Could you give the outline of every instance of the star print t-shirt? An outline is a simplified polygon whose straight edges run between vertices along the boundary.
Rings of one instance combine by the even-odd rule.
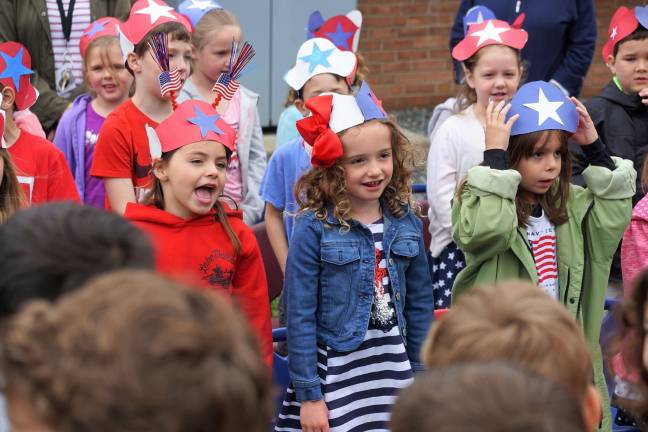
[[[99,131],[105,120],[105,118],[96,113],[89,102],[86,109],[85,151],[85,183],[84,192],[85,190],[84,202],[95,207],[104,209],[105,205],[105,197],[106,197],[104,185],[102,179],[94,177],[90,174],[95,151],[95,147],[98,137]]]
[[[555,299],[559,299],[559,284],[556,251],[556,240],[555,227],[543,212],[540,217],[529,216],[527,230],[527,237],[531,244],[538,277],[538,284],[544,291]]]

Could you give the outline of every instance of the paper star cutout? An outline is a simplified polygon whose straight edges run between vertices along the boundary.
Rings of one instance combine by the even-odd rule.
[[[93,22],[91,27],[83,34],[86,36],[91,37],[95,35],[95,34],[105,30],[105,25],[99,21],[94,21],[96,22]]]
[[[328,49],[330,50],[321,51],[316,43],[313,44],[313,49],[310,55],[301,57],[299,59],[305,62],[309,62],[309,73],[312,73],[318,65],[325,67],[329,67],[331,66],[327,59],[333,52],[336,48]]]
[[[1,51],[0,54],[5,63],[5,69],[0,74],[0,79],[7,78],[12,78],[16,91],[20,91],[20,78],[24,75],[32,74],[34,71],[24,66],[22,61],[24,49],[22,46],[14,57],[12,57]]]
[[[216,126],[216,122],[220,117],[220,115],[216,114],[210,116],[204,113],[200,108],[201,107],[195,106],[194,110],[196,117],[188,118],[187,121],[199,127],[201,134],[202,138],[204,139],[210,131],[220,135],[224,134],[222,130]]]
[[[150,16],[151,24],[155,24],[162,16],[170,18],[176,20],[176,17],[169,12],[174,9],[172,7],[166,6],[161,5],[152,0],[148,0],[148,7],[139,10],[134,13],[139,14],[145,14]]]
[[[223,8],[218,4],[214,3],[210,0],[191,0],[191,5],[188,6],[187,9],[197,9],[204,10],[216,8]]]
[[[538,113],[538,126],[541,126],[549,117],[564,126],[564,123],[556,111],[565,103],[562,101],[549,101],[546,97],[542,89],[540,87],[538,97],[538,102],[522,104]]]
[[[348,38],[354,33],[352,32],[344,32],[340,23],[338,21],[335,32],[329,32],[324,34],[337,46],[349,50],[348,42]]]
[[[471,36],[480,38],[476,45],[479,47],[485,42],[489,40],[493,40],[502,43],[502,40],[500,34],[509,31],[509,28],[499,27],[495,27],[492,22],[493,21],[488,21],[485,28],[479,31],[476,31],[471,34]]]
[[[479,24],[483,22],[484,22],[484,17],[482,11],[478,11],[478,14],[475,21],[470,21],[466,23],[468,27],[471,25],[475,24]]]
[[[611,35],[610,33],[610,38],[614,40],[616,38],[617,34],[617,32],[618,26],[615,26],[612,30]]]

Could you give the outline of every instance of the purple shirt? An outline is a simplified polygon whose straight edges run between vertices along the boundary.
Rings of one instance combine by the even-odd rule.
[[[105,118],[96,113],[92,107],[91,103],[88,103],[86,109],[85,151],[85,188],[84,203],[101,209],[105,209],[105,190],[102,178],[97,178],[90,175],[95,149],[95,145],[97,140],[99,131],[105,120]]]

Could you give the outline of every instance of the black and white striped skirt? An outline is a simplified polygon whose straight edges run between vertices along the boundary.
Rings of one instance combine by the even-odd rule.
[[[394,326],[388,332],[370,327],[361,345],[353,352],[337,352],[328,347],[318,345],[318,372],[322,385],[322,392],[329,411],[329,424],[331,432],[387,431],[391,408],[396,398],[397,391],[409,385],[414,377],[398,326]],[[288,389],[283,405],[275,426],[276,432],[301,431],[300,420],[300,403],[296,401],[292,383]]]

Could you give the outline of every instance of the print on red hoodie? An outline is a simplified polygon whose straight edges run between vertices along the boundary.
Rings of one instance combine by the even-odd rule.
[[[267,364],[272,365],[272,341],[269,299],[264,265],[256,239],[250,228],[244,224],[241,211],[234,211],[225,206],[228,219],[241,244],[240,254],[237,256],[231,241],[221,224],[214,219],[215,211],[186,220],[155,207],[132,203],[128,203],[124,216],[145,232],[151,237],[156,253],[156,269],[180,282],[225,291],[229,294],[245,316],[260,340],[262,353]]]

